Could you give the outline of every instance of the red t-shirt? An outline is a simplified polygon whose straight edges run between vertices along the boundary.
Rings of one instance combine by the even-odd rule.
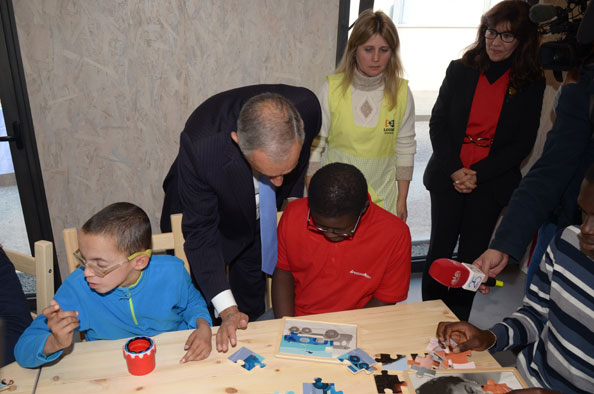
[[[475,91],[467,125],[466,134],[474,140],[481,138],[494,138],[501,111],[509,83],[509,69],[491,85],[484,73],[480,75]],[[463,166],[467,168],[485,158],[489,155],[490,147],[490,142],[488,147],[480,146],[471,142],[462,144],[460,155]],[[479,145],[487,145],[486,140],[478,141]]]
[[[411,238],[408,226],[399,218],[371,202],[369,207],[363,216],[353,237],[339,242],[329,242],[323,234],[308,230],[307,223],[308,199],[304,198],[289,203],[281,218],[278,229],[278,261],[277,268],[291,272],[294,279],[295,309],[296,316],[363,308],[373,297],[388,304],[406,300],[409,287],[411,268]]]

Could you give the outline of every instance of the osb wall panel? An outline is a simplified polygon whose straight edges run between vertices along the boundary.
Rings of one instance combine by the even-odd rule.
[[[259,83],[283,83],[304,86],[316,91],[334,67],[338,10],[338,1],[292,0],[208,1],[204,0],[138,1],[27,0],[13,2],[28,91],[56,245],[63,273],[66,269],[61,231],[66,227],[79,227],[92,214],[113,201],[131,201],[147,210],[156,233],[163,199],[162,181],[177,153],[180,133],[187,118],[194,108],[211,95],[230,88]]]

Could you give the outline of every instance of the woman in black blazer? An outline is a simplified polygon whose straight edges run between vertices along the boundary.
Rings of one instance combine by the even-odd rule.
[[[450,63],[433,109],[430,122],[430,135],[433,151],[424,175],[424,184],[430,193],[432,223],[430,244],[422,282],[423,300],[442,299],[461,320],[467,320],[471,310],[474,292],[442,286],[429,276],[428,271],[432,262],[439,258],[451,258],[458,241],[458,260],[471,263],[486,249],[498,217],[522,177],[518,168],[533,146],[538,128],[545,84],[537,58],[539,39],[536,25],[529,20],[529,6],[524,1],[503,1],[483,15],[476,40],[460,59]]]

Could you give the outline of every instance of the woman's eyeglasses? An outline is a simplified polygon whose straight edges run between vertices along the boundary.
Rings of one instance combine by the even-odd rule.
[[[500,36],[502,41],[506,43],[510,43],[514,41],[515,37],[513,33],[507,32],[498,32],[497,30],[493,29],[486,29],[484,35],[486,39],[492,40],[496,39],[497,36]]]

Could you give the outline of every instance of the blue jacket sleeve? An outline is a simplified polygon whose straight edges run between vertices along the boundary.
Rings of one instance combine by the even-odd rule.
[[[47,340],[51,333],[47,323],[47,318],[43,315],[39,315],[23,333],[16,344],[14,352],[15,358],[19,365],[28,368],[34,368],[55,360],[61,356],[62,350],[47,356],[43,354],[43,349]],[[80,311],[80,304],[73,286],[81,274],[72,274],[65,280],[56,293],[54,298],[63,310],[75,310]]]
[[[183,319],[187,326],[194,329],[197,327],[196,322],[197,318],[202,318],[208,322],[211,327],[212,325],[212,321],[205,301],[203,297],[193,284],[191,278],[183,265],[181,266],[182,276],[180,288],[181,290],[180,303],[180,307],[183,311]]]
[[[60,357],[63,351],[59,351],[48,356],[44,355],[43,350],[46,342],[51,333],[47,324],[47,320],[45,316],[39,315],[23,333],[16,344],[14,352],[15,358],[19,365],[26,368],[35,368]]]

